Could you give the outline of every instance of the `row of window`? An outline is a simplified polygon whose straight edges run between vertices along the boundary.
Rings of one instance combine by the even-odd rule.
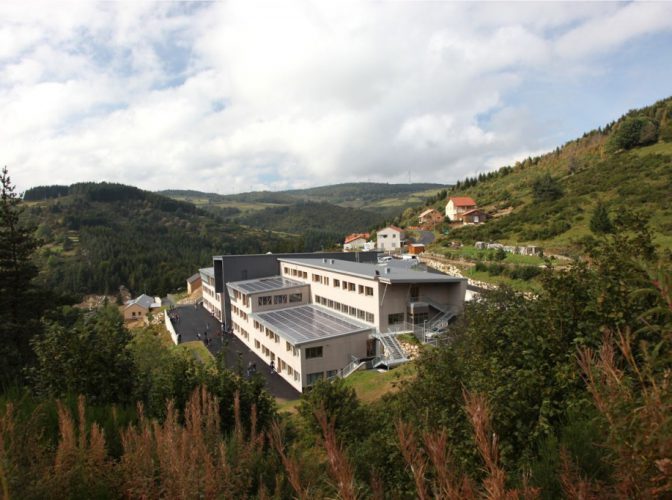
[[[275,367],[279,373],[286,372],[288,376],[292,376],[295,381],[300,382],[301,378],[300,372],[292,368],[292,367],[279,357],[276,357],[275,353],[255,339],[254,343],[254,347],[258,350],[260,350],[263,355],[268,358],[275,363],[277,359]]]
[[[237,323],[233,322],[233,330],[241,336],[248,340],[249,340],[249,333],[244,329],[240,327]]]
[[[316,295],[315,298],[315,302],[319,304],[359,319],[371,323],[375,323],[375,315],[372,313],[329,299]]]
[[[238,308],[237,306],[233,305],[232,306],[232,313],[236,315],[247,321],[248,317],[247,313]]]
[[[308,274],[306,271],[302,271],[295,269],[291,269],[291,271],[289,267],[284,267],[284,274],[288,276],[291,275],[291,276],[306,279],[308,278]]]
[[[244,294],[239,291],[234,289],[233,291],[232,300],[236,301],[240,299],[244,305],[249,307],[249,297],[245,294]]]

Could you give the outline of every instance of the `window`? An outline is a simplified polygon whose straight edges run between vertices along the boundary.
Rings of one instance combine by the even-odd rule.
[[[329,285],[329,279],[328,277],[324,277],[323,280],[323,284],[328,285]]]
[[[348,288],[348,282],[344,281],[342,283],[342,289],[345,290]]]
[[[321,282],[322,279],[320,275],[314,274],[312,274],[312,281],[315,282]]]
[[[357,310],[357,315],[358,319],[365,319],[365,311],[358,309]]]
[[[258,304],[259,306],[263,306],[270,305],[272,302],[272,297],[270,296],[261,296],[259,297],[258,298]]]
[[[260,343],[259,341],[255,339],[254,344],[256,349],[259,349],[260,347]]]
[[[309,347],[305,349],[305,353],[306,359],[319,358],[323,357],[323,348],[322,346],[318,346],[316,347]]]
[[[308,277],[308,273],[305,271],[303,271],[302,274],[303,279],[307,279]]]
[[[355,307],[349,306],[348,314],[351,316],[355,317],[357,314],[357,310]]]
[[[374,323],[375,321],[374,314],[370,313],[369,314],[367,311],[365,320],[370,323]]]
[[[333,308],[334,306],[334,301],[330,299],[327,300],[327,305],[329,308]]]
[[[289,295],[289,302],[292,303],[296,302],[300,302],[303,300],[302,295],[302,293],[294,293]]]
[[[338,288],[339,286],[340,288],[340,280],[338,279],[334,279],[333,282],[333,286]]]
[[[398,324],[404,322],[404,313],[393,313],[395,314],[390,314],[388,317],[388,324],[392,325],[394,324]]]
[[[274,335],[274,339],[276,343],[280,343],[280,338],[278,334],[277,333]]]
[[[333,378],[337,376],[338,370],[330,370],[326,372],[326,378],[329,379]]]
[[[294,374],[294,380],[298,382],[300,382],[301,378],[300,373],[297,371],[295,371]]]
[[[293,371],[294,371],[292,367],[288,365],[287,366],[287,371],[288,375],[293,375]]]
[[[353,283],[348,283],[348,290],[354,292],[355,290],[355,284]]]
[[[292,350],[293,346],[288,342],[286,342],[286,351],[288,351]]]
[[[290,271],[288,267],[284,267],[284,273],[285,275],[289,275],[290,273]]]
[[[323,372],[314,372],[316,373],[311,373],[307,375],[307,384],[310,385],[314,384],[314,383],[323,378],[324,374]]]
[[[371,287],[365,287],[365,295],[369,296],[373,296],[373,288]]]
[[[358,292],[359,294],[363,294],[364,292],[364,286],[362,285],[358,285]]]
[[[282,304],[286,304],[288,299],[287,296],[288,295],[277,295],[273,297],[273,302],[275,305]]]

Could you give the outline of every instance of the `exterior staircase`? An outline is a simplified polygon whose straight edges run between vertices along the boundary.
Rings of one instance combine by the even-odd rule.
[[[383,347],[384,354],[381,356],[374,359],[372,363],[373,368],[378,368],[382,366],[389,368],[405,363],[408,361],[406,354],[394,335],[377,333],[373,336],[380,341]]]

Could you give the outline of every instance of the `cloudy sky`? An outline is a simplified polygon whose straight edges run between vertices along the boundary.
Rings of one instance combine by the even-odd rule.
[[[350,181],[450,182],[549,150],[632,109],[672,94],[672,3],[500,3],[295,1],[167,2],[0,2],[0,158],[20,190],[40,184],[65,184],[89,180],[121,182],[152,190],[178,188],[225,193],[310,186]]]

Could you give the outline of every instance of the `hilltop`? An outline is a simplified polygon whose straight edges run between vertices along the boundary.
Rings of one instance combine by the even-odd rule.
[[[198,267],[210,265],[213,254],[244,253],[302,249],[302,241],[286,235],[244,227],[187,203],[125,185],[105,183],[81,183],[70,186],[42,186],[30,189],[24,195],[24,220],[36,228],[36,234],[44,242],[37,258],[41,268],[40,279],[50,288],[67,293],[115,293],[119,285],[125,285],[135,293],[163,294],[184,285],[184,279]]]
[[[470,196],[494,218],[482,225],[461,227],[450,231],[438,244],[457,239],[469,244],[475,241],[498,241],[503,243],[539,245],[552,251],[576,253],[585,239],[591,235],[590,222],[598,206],[604,207],[612,220],[626,209],[639,211],[647,218],[656,243],[663,248],[672,248],[672,206],[669,202],[672,191],[672,98],[667,98],[645,108],[630,111],[615,122],[587,133],[545,155],[525,159],[512,166],[505,166],[496,171],[460,181],[448,192],[448,196]],[[400,223],[412,224],[424,206],[405,212]],[[444,210],[446,198],[430,202],[429,206]]]
[[[309,188],[273,192],[263,191],[224,195],[187,190],[164,190],[157,193],[182,201],[187,201],[203,208],[225,216],[233,217],[268,208],[276,208],[310,202],[328,204],[335,206],[360,209],[372,212],[383,218],[391,218],[406,208],[422,203],[438,191],[449,186],[433,183],[394,184],[365,182],[367,183],[347,183]]]

